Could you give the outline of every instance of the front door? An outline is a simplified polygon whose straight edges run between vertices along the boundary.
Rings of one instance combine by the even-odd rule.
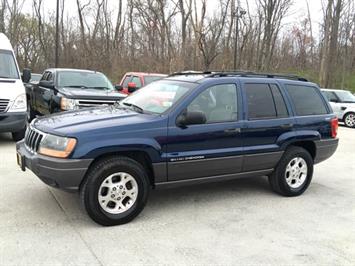
[[[175,181],[196,178],[223,176],[240,172],[242,168],[242,142],[240,134],[242,126],[242,122],[239,122],[240,112],[238,97],[238,90],[236,84],[230,83],[216,85],[206,88],[186,105],[187,112],[192,111],[199,111],[204,113],[206,117],[206,123],[191,125],[184,127],[177,126],[174,117],[169,123],[167,145],[168,177],[168,181]]]

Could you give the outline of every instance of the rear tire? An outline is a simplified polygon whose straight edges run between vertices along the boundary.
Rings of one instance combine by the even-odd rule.
[[[127,223],[134,219],[142,211],[146,204],[148,197],[150,188],[149,183],[149,179],[143,166],[132,159],[120,156],[112,156],[99,161],[92,166],[89,170],[87,176],[82,185],[80,191],[81,202],[89,216],[97,223],[101,225],[108,226],[123,224]]]
[[[351,112],[349,113],[348,113],[345,115],[343,120],[344,120],[345,127],[346,126],[350,128],[355,128],[355,113]]]
[[[313,173],[313,159],[309,152],[303,148],[294,146],[290,146],[285,152],[283,156],[274,171],[269,177],[269,182],[271,187],[273,191],[281,195],[289,197],[301,195],[308,187],[312,179]]]

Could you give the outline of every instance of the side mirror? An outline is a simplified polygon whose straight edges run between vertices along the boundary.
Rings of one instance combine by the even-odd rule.
[[[330,99],[329,101],[334,103],[338,103],[338,100],[336,99]]]
[[[128,92],[131,93],[132,93],[137,90],[136,83],[132,82],[129,82],[127,86],[128,88]]]
[[[117,91],[122,91],[123,89],[123,87],[121,85],[117,84],[116,83],[115,88]]]
[[[184,127],[188,125],[201,124],[205,124],[207,120],[206,117],[205,113],[204,113],[200,111],[185,111],[179,116],[178,117],[176,122],[178,127]]]
[[[39,86],[51,89],[55,88],[54,87],[54,83],[51,81],[42,80],[39,82]]]
[[[27,68],[25,68],[24,70],[23,68],[22,77],[22,81],[25,83],[29,83],[29,82],[31,79],[31,70]]]

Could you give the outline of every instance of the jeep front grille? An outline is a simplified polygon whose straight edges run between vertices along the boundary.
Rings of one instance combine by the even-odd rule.
[[[37,152],[37,151],[39,147],[40,143],[44,136],[44,134],[40,133],[40,132],[29,127],[26,132],[25,137],[25,144],[28,149],[33,152]]]
[[[5,112],[6,111],[9,104],[9,100],[4,99],[0,99],[0,113],[3,112]]]

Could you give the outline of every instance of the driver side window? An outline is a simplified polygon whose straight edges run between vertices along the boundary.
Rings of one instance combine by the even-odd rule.
[[[216,123],[232,121],[236,121],[238,116],[237,109],[237,90],[235,84],[222,84],[213,86],[205,90],[196,97],[190,104],[187,109],[189,111],[199,111],[204,113],[206,117],[206,123]]]

